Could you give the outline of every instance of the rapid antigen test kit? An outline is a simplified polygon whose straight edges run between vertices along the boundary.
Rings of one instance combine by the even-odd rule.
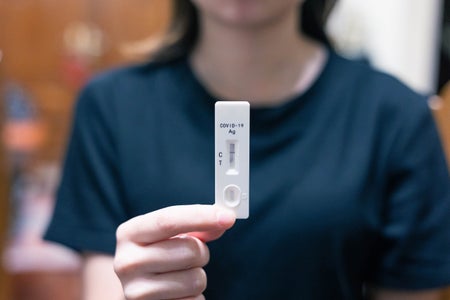
[[[249,102],[243,101],[218,101],[215,105],[215,204],[235,211],[237,218],[244,219],[249,218],[249,146],[250,124],[250,106]]]

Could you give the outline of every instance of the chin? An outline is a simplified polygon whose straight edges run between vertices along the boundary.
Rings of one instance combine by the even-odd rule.
[[[197,7],[205,14],[210,16],[221,23],[236,27],[256,28],[271,23],[275,20],[283,17],[298,8],[299,2],[298,0],[193,0]]]

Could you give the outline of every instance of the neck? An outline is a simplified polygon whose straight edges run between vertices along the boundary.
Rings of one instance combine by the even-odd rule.
[[[249,28],[233,27],[205,17],[201,21],[201,33],[197,44],[191,56],[191,65],[199,78],[210,92],[220,99],[233,100],[247,100],[257,106],[272,106],[287,100],[292,96],[300,93],[308,87],[319,73],[325,59],[323,49],[318,45],[300,34],[297,28],[297,14],[293,12],[286,16],[263,26]]]

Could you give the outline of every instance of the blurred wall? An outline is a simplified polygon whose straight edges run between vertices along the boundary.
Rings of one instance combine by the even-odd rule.
[[[84,76],[83,71],[91,73],[123,62],[127,60],[120,52],[121,45],[144,38],[162,30],[167,22],[169,1],[151,0],[21,0],[0,0],[0,48],[3,52],[3,60],[1,64],[3,79],[17,81],[30,92],[37,104],[39,111],[50,128],[51,136],[47,141],[43,153],[45,159],[52,159],[60,157],[69,123],[72,102],[78,88],[76,78],[66,78],[72,76]],[[83,32],[81,24],[91,26],[90,30],[100,32],[101,46],[91,45],[84,46],[75,44],[83,44]],[[90,56],[85,58],[86,62],[78,62],[72,57],[76,51],[85,53],[77,53],[81,55]],[[78,66],[88,70],[77,70]],[[88,49],[98,47],[102,49]]]
[[[336,42],[338,47],[343,53],[353,57],[366,57],[374,66],[399,78],[418,92],[429,93],[437,93],[437,84],[439,51],[441,26],[443,14],[443,0],[367,0],[363,1],[357,0],[339,0],[335,10],[328,25],[328,30]]]

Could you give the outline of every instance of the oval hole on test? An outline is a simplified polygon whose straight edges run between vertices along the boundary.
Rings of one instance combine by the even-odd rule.
[[[224,199],[226,204],[231,207],[235,207],[239,205],[240,201],[241,192],[238,186],[234,185],[229,185],[225,188],[224,193]]]

